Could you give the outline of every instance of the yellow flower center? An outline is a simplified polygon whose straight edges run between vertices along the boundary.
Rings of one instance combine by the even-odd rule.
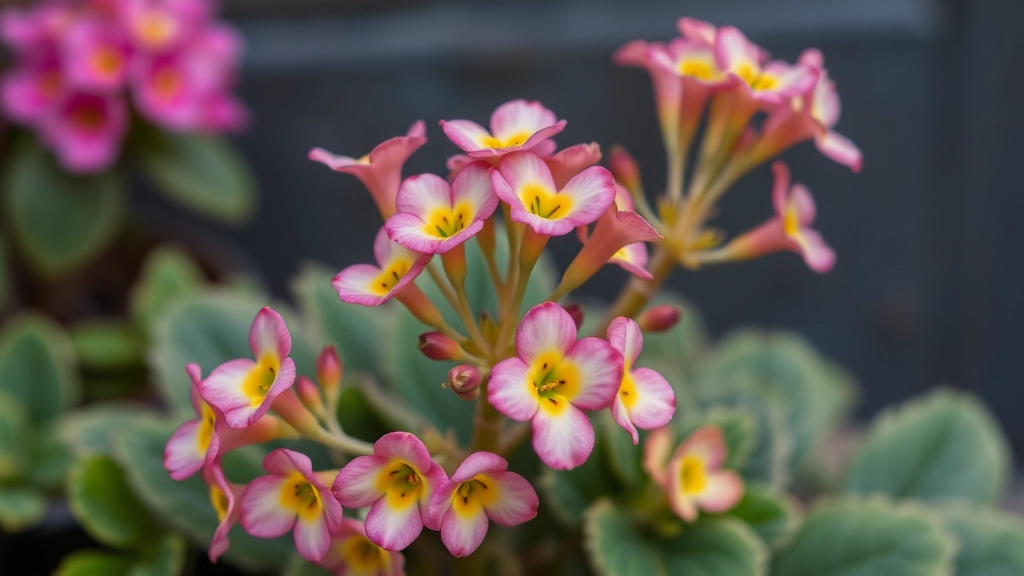
[[[150,11],[142,16],[137,27],[137,33],[139,37],[144,43],[155,46],[161,45],[167,41],[175,34],[176,28],[174,20],[168,15],[159,11]]]
[[[565,217],[571,209],[573,202],[569,196],[550,191],[545,187],[539,184],[526,184],[520,194],[520,199],[530,213],[545,219],[559,219]]]
[[[553,415],[561,414],[568,407],[568,402],[578,394],[580,387],[580,377],[578,367],[567,361],[558,351],[551,351],[539,355],[533,362],[528,377],[534,391],[537,395],[541,408]]]
[[[214,411],[206,402],[201,402],[201,417],[197,432],[197,441],[200,452],[205,453],[209,447],[215,430],[216,418]]]
[[[357,159],[357,162],[361,164],[368,165],[372,162],[370,162],[369,154],[367,154]]]
[[[744,62],[734,70],[735,74],[741,78],[747,85],[753,88],[757,82],[760,76],[760,72],[752,63]]]
[[[411,268],[412,262],[403,258],[394,258],[388,265],[371,283],[369,287],[369,291],[378,296],[383,296],[389,293]]]
[[[156,94],[162,98],[168,99],[173,97],[178,93],[181,83],[180,75],[176,70],[166,67],[157,72],[153,79],[153,84]]]
[[[706,468],[703,460],[696,456],[684,456],[681,462],[679,471],[681,484],[681,488],[684,493],[695,494],[703,492],[707,483],[707,477]]]
[[[318,491],[301,473],[296,471],[289,476],[282,487],[279,500],[282,507],[296,512],[303,520],[308,521],[316,519],[320,514],[323,508],[321,497]]]
[[[392,510],[400,511],[417,504],[424,488],[424,484],[421,476],[414,466],[404,461],[396,459],[379,473],[376,482],[377,488],[384,493],[388,504]]]
[[[788,236],[794,238],[798,237],[800,227],[799,214],[795,206],[789,206],[785,211],[783,217],[783,225],[784,233]]]
[[[350,569],[357,574],[369,574],[390,573],[391,557],[386,551],[372,543],[366,536],[356,535],[345,540],[340,546],[340,554]]]
[[[518,132],[503,139],[489,135],[482,138],[481,142],[482,146],[486,148],[499,149],[508,148],[525,144],[532,134],[525,132]]]
[[[482,509],[494,503],[499,497],[499,489],[497,483],[491,478],[481,473],[470,480],[459,485],[452,497],[452,506],[456,513],[464,518],[471,518],[479,514]]]
[[[216,512],[218,519],[218,521],[223,522],[227,515],[229,505],[229,501],[227,496],[223,490],[218,486],[212,483],[209,488],[209,497],[212,505]]]
[[[120,52],[113,48],[109,47],[105,47],[96,51],[93,55],[91,61],[93,68],[101,74],[109,76],[115,74],[122,68],[123,58]]]
[[[426,220],[425,233],[440,238],[449,238],[466,228],[472,221],[472,210],[469,202],[460,202],[454,208],[442,207],[435,209]]]
[[[620,398],[627,409],[632,408],[638,400],[638,393],[636,385],[630,371],[625,369],[623,375],[618,393]]]
[[[717,67],[708,59],[698,58],[689,58],[680,61],[677,68],[678,74],[684,76],[688,76],[707,81],[718,75]]]
[[[752,86],[753,90],[764,91],[770,91],[776,89],[780,83],[777,77],[768,74],[761,74]]]
[[[261,356],[256,365],[248,374],[242,384],[242,390],[245,395],[250,398],[252,406],[257,406],[262,403],[280,370],[280,360],[275,352],[267,351]]]

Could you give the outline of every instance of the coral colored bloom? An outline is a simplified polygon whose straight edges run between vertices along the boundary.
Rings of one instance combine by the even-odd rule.
[[[465,459],[449,480],[440,486],[432,497],[430,508],[435,524],[439,525],[443,543],[455,557],[464,557],[474,552],[485,538],[490,520],[504,526],[514,526],[527,522],[536,516],[539,503],[538,496],[529,482],[519,474],[507,471],[508,464],[506,460],[489,452],[476,452]]]
[[[835,264],[835,254],[817,231],[810,228],[815,219],[816,211],[814,200],[809,190],[801,184],[790,185],[790,172],[783,162],[775,162],[772,167],[775,180],[771,199],[777,215],[760,226],[732,240],[729,244],[711,252],[704,260],[709,262],[748,259],[779,251],[788,250],[801,254],[809,268],[816,272],[823,273],[830,271]]]
[[[178,47],[188,39],[190,35],[203,26],[211,15],[211,2],[204,0],[122,0],[118,5],[121,21],[128,33],[135,48],[144,53],[165,53]]]
[[[614,420],[625,430],[630,433],[634,446],[640,442],[637,428],[650,430],[666,425],[672,418],[675,412],[675,395],[673,389],[661,374],[649,368],[636,368],[635,363],[641,353],[643,345],[643,334],[637,323],[625,317],[620,317],[613,320],[608,329],[607,336],[612,346],[621,353],[624,359],[623,377],[611,409]]]
[[[229,547],[230,543],[228,536],[231,528],[238,522],[240,513],[238,503],[246,486],[231,483],[226,480],[219,462],[214,462],[203,469],[203,478],[208,487],[209,498],[218,518],[218,525],[209,547],[209,560],[216,563],[219,558]]]
[[[63,168],[76,173],[94,173],[110,167],[118,158],[120,147],[128,126],[128,113],[126,104],[120,96],[100,96],[83,93],[71,93],[64,98],[42,119],[42,139],[53,148]]]
[[[742,32],[733,27],[718,28],[715,46],[715,56],[718,67],[732,75],[739,80],[738,84],[757,101],[771,105],[779,104],[786,99],[806,94],[813,89],[818,80],[819,72],[812,67],[802,64],[792,66],[780,61],[773,61],[762,65],[760,61],[761,53],[757,46],[750,42]]]
[[[0,82],[0,94],[4,115],[15,122],[28,126],[36,126],[64,95],[66,88],[66,83],[58,61],[49,60],[41,63],[20,67],[6,74]]]
[[[713,25],[705,21],[687,17],[682,17],[677,22],[677,28],[679,32],[687,41],[710,48],[714,47],[717,35],[717,28]],[[757,59],[759,63],[766,62],[770,57],[768,51],[756,44],[750,43],[757,52]]]
[[[502,413],[515,421],[532,421],[534,449],[544,463],[555,469],[571,469],[585,462],[593,448],[595,439],[592,425],[583,410],[599,410],[611,405],[622,378],[623,356],[604,340],[590,336],[577,341],[577,330],[572,318],[562,307],[553,302],[546,302],[531,309],[523,318],[515,337],[516,356],[494,365],[488,387],[488,400]]]
[[[348,267],[333,278],[332,285],[343,301],[366,306],[377,306],[384,303],[413,281],[422,271],[430,259],[430,255],[421,254],[404,248],[389,238],[385,227],[380,227],[374,243],[374,254],[378,265],[357,264]]]
[[[819,50],[810,49],[804,52],[800,59],[801,64],[813,67],[819,71],[819,79],[811,94],[804,98],[804,104],[812,118],[819,124],[821,130],[815,137],[815,144],[822,154],[840,164],[850,167],[856,173],[862,168],[862,153],[854,143],[831,129],[838,123],[841,112],[840,100],[835,84],[829,77],[828,72],[824,67],[823,57]]]
[[[332,533],[338,530],[341,524],[343,511],[342,507],[325,483],[313,472],[310,459],[302,454],[281,447],[267,455],[263,462],[264,469],[271,474],[254,479],[246,488],[240,499],[240,522],[248,533],[259,538],[276,538],[294,530],[293,535],[295,545],[300,555],[308,561],[317,562],[325,557],[331,544]]]
[[[406,135],[389,139],[377,146],[368,154],[357,159],[345,156],[336,156],[321,148],[314,148],[308,155],[309,159],[323,164],[335,171],[350,174],[360,179],[372,195],[383,218],[387,219],[396,212],[396,197],[401,181],[401,173],[403,165],[414,152],[426,143],[425,126],[422,121],[417,121],[410,128]]]
[[[130,49],[126,39],[114,23],[98,18],[83,18],[72,25],[63,44],[64,69],[68,80],[75,87],[83,90],[107,93],[117,91],[124,86],[129,70]]]
[[[378,546],[367,538],[363,522],[352,519],[345,519],[334,535],[327,555],[317,564],[321,567],[330,570],[336,576],[404,576],[404,556],[398,552],[390,552]]]
[[[396,199],[397,213],[387,219],[386,228],[390,238],[407,249],[422,253],[444,253],[464,242],[480,231],[486,219],[490,217],[499,204],[499,199],[492,190],[489,165],[480,161],[465,167],[450,186],[442,177],[431,174],[424,174],[406,179],[401,186]]]
[[[294,362],[289,356],[292,342],[287,328],[279,313],[265,306],[257,315],[250,329],[249,342],[255,361],[248,359],[238,359],[229,361],[216,368],[201,385],[202,398],[223,412],[227,423],[233,428],[246,428],[261,418],[269,410],[276,397],[292,387],[296,374]]]
[[[666,147],[671,151],[675,151],[679,146],[679,129],[683,88],[681,77],[669,66],[658,65],[652,56],[665,50],[665,44],[636,40],[628,43],[617,50],[611,58],[616,65],[642,68],[649,73],[654,91],[657,112],[661,129]]]
[[[424,444],[414,435],[404,432],[392,432],[381,437],[374,445],[372,455],[357,457],[340,471],[332,486],[333,492],[344,506],[351,508],[370,507],[365,526],[368,539],[388,551],[398,551],[404,549],[418,537],[424,525],[433,530],[439,529],[430,515],[429,504],[434,491],[448,479],[444,470],[432,460]]]
[[[522,100],[513,100],[498,107],[491,116],[490,131],[476,123],[468,120],[457,120],[441,121],[440,125],[450,140],[467,153],[470,157],[482,159],[496,159],[518,150],[528,150],[547,140],[563,130],[566,124],[566,120],[558,120],[554,113],[539,103]]]
[[[727,448],[720,427],[708,425],[696,430],[678,447],[664,472],[662,487],[667,493],[671,508],[678,517],[688,522],[696,521],[700,510],[710,513],[723,513],[734,507],[742,497],[744,489],[743,479],[734,471],[721,469],[727,457]]]
[[[564,235],[574,228],[592,223],[614,202],[615,192],[614,178],[605,168],[594,166],[584,170],[574,177],[561,189],[557,188],[550,170],[541,157],[529,152],[517,152],[504,157],[498,170],[491,172],[492,187],[502,201],[511,206],[511,217],[513,221],[525,223],[539,234],[551,236]]]
[[[599,145],[595,142],[588,144],[578,144],[549,155],[543,144],[552,143],[548,141],[539,146],[535,147],[531,151],[541,157],[551,172],[556,187],[560,188],[583,170],[599,162],[602,156]],[[454,155],[447,160],[446,166],[449,170],[448,180],[453,181],[465,167],[478,160],[466,155]]]
[[[203,85],[198,69],[185,53],[172,53],[151,58],[138,59],[133,66],[133,101],[139,112],[151,121],[163,127],[178,131],[191,131],[197,129],[203,125],[207,113],[206,104],[209,87]]]
[[[629,193],[620,185],[616,185],[615,205],[608,208],[597,221],[592,234],[588,234],[586,227],[577,228],[577,233],[584,247],[567,269],[563,277],[564,282],[572,282],[574,286],[570,290],[580,285],[593,275],[604,263],[613,263],[642,279],[650,279],[651,275],[645,268],[648,256],[644,242],[654,242],[662,240],[662,236],[641,216],[632,211],[633,203]]]

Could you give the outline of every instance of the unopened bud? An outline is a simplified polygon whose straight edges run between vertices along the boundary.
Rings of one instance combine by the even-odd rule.
[[[459,344],[449,337],[437,332],[428,332],[419,336],[419,342],[418,347],[422,353],[430,359],[439,361],[456,360],[460,358],[462,354]]]
[[[303,405],[312,412],[316,414],[321,414],[324,409],[323,399],[319,389],[313,381],[304,376],[299,376],[296,381],[296,386],[299,397]]]
[[[460,398],[467,401],[473,401],[479,394],[479,388],[481,381],[481,375],[479,369],[470,365],[460,365],[453,368],[449,371],[446,385],[452,389],[456,394]]]
[[[329,345],[324,347],[317,359],[316,364],[316,374],[320,385],[328,396],[334,393],[340,385],[342,379],[343,369],[341,361],[333,345]]]
[[[679,321],[683,315],[683,311],[680,307],[667,304],[652,307],[643,313],[638,320],[638,324],[642,331],[647,332],[660,332],[668,330],[675,326]]]
[[[639,169],[634,159],[624,147],[620,146],[612,146],[609,152],[608,160],[610,169],[616,181],[623,185],[632,195],[641,190],[641,185]]]
[[[570,315],[576,326],[577,330],[581,329],[584,319],[584,314],[582,305],[578,303],[570,303],[562,306],[565,311]]]

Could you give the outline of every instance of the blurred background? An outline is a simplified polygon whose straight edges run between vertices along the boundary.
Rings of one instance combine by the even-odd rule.
[[[437,126],[439,119],[466,118],[485,123],[494,107],[513,98],[539,99],[569,123],[558,144],[597,141],[604,150],[618,142],[637,156],[649,191],[664,185],[664,162],[648,78],[642,71],[613,66],[610,53],[630,39],[668,40],[677,17],[684,15],[737,26],[775,55],[792,62],[806,46],[820,47],[842,98],[843,112],[838,128],[865,152],[864,171],[856,175],[824,158],[807,142],[785,156],[796,180],[809,186],[819,200],[819,228],[838,253],[837,268],[823,277],[808,271],[797,255],[783,254],[748,263],[675,274],[670,283],[700,307],[715,335],[744,324],[794,328],[855,374],[863,386],[862,415],[938,384],[947,383],[979,392],[998,414],[1019,455],[1024,451],[1024,420],[1015,417],[1022,401],[1022,380],[1016,364],[1024,348],[1024,268],[1024,237],[1017,232],[1024,204],[1017,164],[1024,153],[1024,114],[1020,110],[1024,63],[1024,3],[1017,0],[793,0],[667,1],[552,0],[531,2],[239,0],[226,2],[226,15],[246,33],[248,47],[240,92],[256,119],[250,131],[236,141],[256,171],[262,194],[257,216],[241,231],[215,230],[233,241],[280,296],[302,260],[315,259],[338,268],[368,259],[379,217],[359,181],[305,160],[314,145],[356,157],[423,118],[431,141],[408,162],[405,173],[444,172],[444,159],[457,151]],[[745,178],[725,199],[719,226],[736,234],[770,215],[768,166]],[[626,278],[619,268],[608,267],[584,288],[586,294],[608,298]],[[135,198],[137,211],[164,213],[177,210],[151,195]],[[566,264],[576,246],[572,239],[554,243],[559,262]]]

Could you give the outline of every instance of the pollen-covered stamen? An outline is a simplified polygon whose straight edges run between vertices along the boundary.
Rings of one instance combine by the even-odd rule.
[[[517,132],[503,139],[492,136],[483,137],[481,144],[486,148],[501,149],[519,146],[523,146],[532,134],[525,132]]]
[[[313,518],[320,514],[323,507],[321,496],[317,489],[300,473],[296,472],[289,477],[282,490],[280,499],[281,505],[287,509],[293,510],[303,518]]]
[[[566,361],[558,352],[548,352],[535,359],[530,375],[530,381],[535,388],[539,397],[551,399],[560,396],[571,398],[575,396],[579,386],[578,370],[572,363]]]
[[[382,271],[372,282],[369,288],[372,293],[379,295],[384,295],[391,291],[411,269],[412,263],[408,260],[401,258],[397,258],[391,262]]]

